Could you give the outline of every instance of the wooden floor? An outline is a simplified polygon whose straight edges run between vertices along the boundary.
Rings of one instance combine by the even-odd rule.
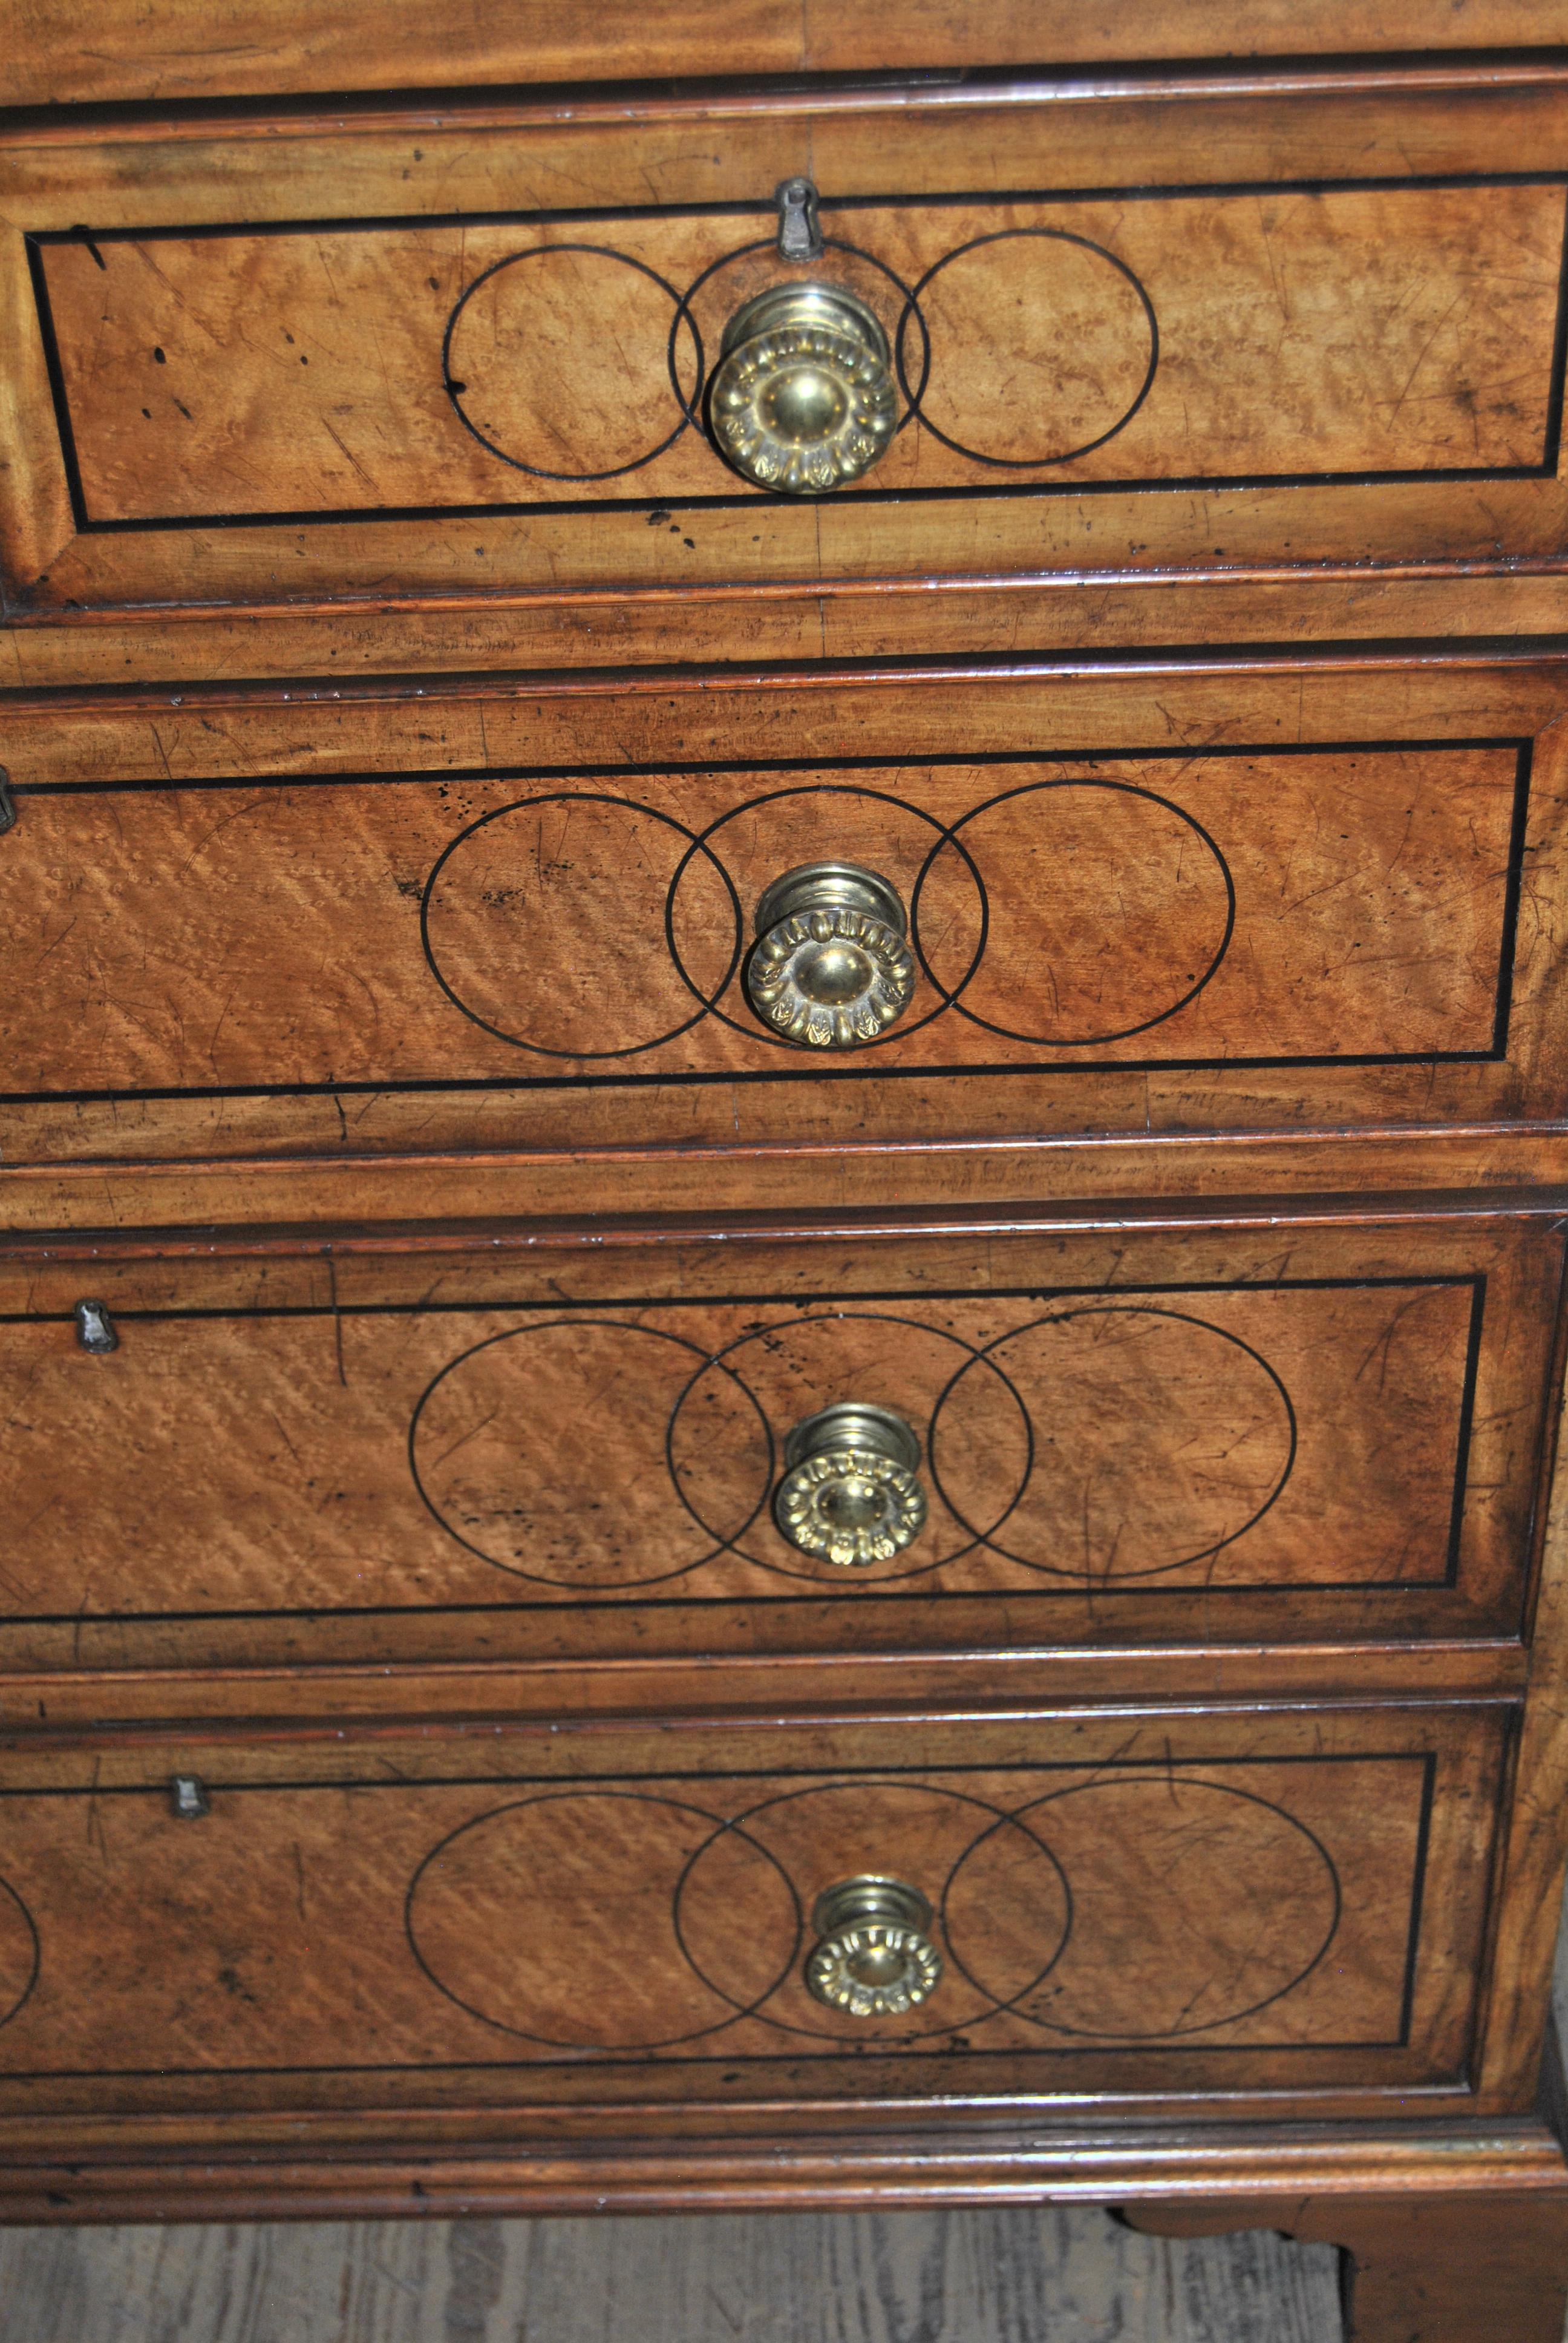
[[[1097,2210],[1009,2209],[881,2215],[794,2216],[0,2230],[0,2343],[1340,2343],[1336,2255],[1261,2234],[1180,2244],[1140,2237]],[[1559,2023],[1568,2022],[1568,1935],[1559,1956]]]
[[[0,2335],[5,2343],[1337,2343],[1336,2258],[1328,2248],[1293,2248],[1269,2236],[1177,2244],[1141,2237],[1099,2212],[1007,2209],[966,2212],[437,2223],[11,2231],[0,2238]]]

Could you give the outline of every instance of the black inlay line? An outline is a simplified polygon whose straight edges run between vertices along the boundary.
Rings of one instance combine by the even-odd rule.
[[[1027,1777],[1080,1772],[1101,1775],[1114,1771],[1164,1779],[1168,1770],[1165,1759],[1115,1757],[1101,1760],[1037,1759],[963,1764],[944,1761],[845,1766],[760,1765],[740,1768],[662,1767],[646,1773],[457,1775],[424,1778],[306,1776],[288,1779],[221,1779],[208,1769],[202,1779],[215,1795],[287,1795],[301,1792],[438,1793],[454,1789],[508,1790],[518,1785],[587,1792],[602,1784],[689,1783],[700,1785],[781,1780],[824,1784],[990,1775]],[[1392,1749],[1193,1755],[1173,1760],[1177,1768],[1403,1764],[1427,1765],[1432,1753],[1409,1746]],[[0,1786],[0,1802],[20,1798],[92,1799],[146,1797],[167,1801],[167,1777],[147,1783]],[[1271,1704],[1271,1718],[1321,1715],[1322,1704],[1300,1696]],[[1335,1713],[1364,1714],[1369,1703],[1338,1700]],[[1181,1712],[1181,1703],[1167,1702],[1149,1712],[1162,1718]],[[547,1721],[528,1719],[527,1728],[543,1735],[552,1730]],[[1495,1704],[1461,1703],[1471,1709]],[[918,1720],[923,1730],[932,1720]],[[173,1727],[166,1737],[179,1738]]]
[[[1219,1078],[1232,1071],[1280,1070],[1482,1064],[1497,1062],[1495,1050],[1392,1051],[1386,1053],[1206,1058],[1105,1058],[1042,1062],[963,1061],[903,1066],[793,1068],[788,1065],[755,1070],[563,1075],[508,1074],[487,1077],[337,1081],[309,1083],[65,1090],[0,1092],[0,1105],[92,1104],[119,1101],[419,1095],[661,1087],[680,1088],[807,1081],[816,1084],[858,1080],[894,1081],[958,1077],[1030,1077],[1133,1072],[1205,1072]]]
[[[1497,1006],[1492,1055],[1497,1061],[1505,1060],[1508,1049],[1523,863],[1527,847],[1527,832],[1533,770],[1533,741],[1520,743],[1513,814],[1506,868],[1498,981]]]
[[[431,1622],[456,1619],[554,1618],[588,1613],[623,1617],[635,1609],[689,1614],[694,1622],[765,1610],[798,1614],[803,1604],[852,1603],[855,1606],[1004,1604],[1010,1616],[1029,1603],[1127,1603],[1141,1595],[1208,1605],[1218,1598],[1285,1595],[1304,1607],[1312,1598],[1348,1595],[1432,1596],[1433,1619],[1446,1619],[1451,1609],[1443,1579],[1257,1580],[1221,1585],[1199,1580],[1178,1585],[1145,1579],[1121,1585],[1013,1581],[991,1589],[949,1592],[925,1590],[912,1576],[836,1594],[831,1585],[800,1576],[802,1594],[719,1598],[626,1596],[618,1601],[594,1600],[565,1591],[558,1602],[454,1603],[248,1609],[112,1611],[0,1614],[0,1634],[21,1625],[114,1626],[132,1631],[174,1624],[199,1626],[251,1622],[330,1624],[380,1620]],[[568,1648],[522,1656],[589,1664],[600,1654]],[[803,1655],[815,1661],[832,1654],[813,1645]],[[680,1654],[658,1653],[659,1661],[678,1661]],[[739,1655],[727,1650],[717,1654],[720,1660]]]
[[[1484,1284],[1478,1272],[1458,1272],[1428,1274],[1171,1281],[1108,1285],[1104,1282],[941,1289],[891,1289],[804,1296],[798,1292],[752,1292],[686,1299],[632,1294],[564,1302],[558,1296],[524,1302],[494,1301],[236,1306],[230,1308],[114,1308],[116,1322],[245,1321],[266,1319],[465,1315],[535,1311],[560,1316],[618,1309],[690,1311],[765,1305],[797,1308],[818,1299],[836,1309],[846,1302],[1030,1302],[1084,1296],[1109,1301],[1149,1293],[1176,1294],[1250,1293],[1296,1291],[1356,1292],[1372,1290],[1422,1291]],[[0,1324],[75,1323],[73,1312],[0,1312]]]
[[[1417,1977],[1419,1950],[1434,1800],[1437,1762],[1435,1753],[1427,1753],[1424,1761],[1424,1775],[1413,1870],[1398,2044],[1402,2048],[1410,2046]]]
[[[777,216],[773,202],[729,200],[424,212],[295,216],[279,220],[209,222],[105,228],[80,226],[27,231],[30,241],[42,246],[101,245],[278,237],[298,235],[424,231],[478,226],[601,224],[622,219],[659,223],[705,217],[771,220]],[[1028,186],[910,194],[908,190],[823,197],[819,207],[823,216],[879,210],[925,211],[1030,204],[1158,203],[1186,199],[1257,198],[1274,195],[1419,191],[1464,191],[1478,187],[1528,186],[1568,187],[1568,170],[1512,172],[1401,173],[1060,187]]]
[[[1017,482],[993,478],[975,483],[892,488],[842,488],[834,493],[835,505],[873,506],[967,502],[1001,498],[1176,494],[1321,487],[1364,488],[1441,481],[1462,485],[1553,478],[1553,467],[1542,463],[1412,468],[1340,471],[1216,474]],[[668,510],[684,515],[711,511],[765,510],[780,500],[769,491],[757,489],[749,494],[682,492],[673,497],[532,499],[409,506],[319,507],[208,511],[111,520],[83,519],[81,535],[91,537],[225,529],[295,528],[517,518]],[[74,506],[82,496],[78,473],[71,488]],[[65,461],[75,464],[74,446]]]
[[[86,511],[75,435],[65,383],[64,372],[39,240],[29,236],[25,241],[52,401],[61,448],[63,470],[76,533],[89,534],[93,527]]]
[[[1560,461],[1564,397],[1564,379],[1568,370],[1568,198],[1565,198],[1562,270],[1560,276],[1552,367],[1549,384],[1545,447],[1545,466],[1554,476]]]
[[[802,1603],[831,1603],[846,1599],[802,1578],[803,1593],[726,1599],[690,1594],[668,1596],[632,1589],[616,1598],[580,1592],[556,1600],[342,1606],[321,1604],[280,1611],[276,1606],[256,1609],[162,1610],[62,1614],[13,1614],[0,1619],[0,1633],[6,1626],[76,1623],[85,1618],[132,1626],[182,1623],[206,1624],[254,1620],[348,1620],[481,1616],[560,1617],[564,1611],[623,1615],[630,1609],[657,1609],[703,1619],[739,1609],[796,1612]],[[1131,1601],[1150,1594],[1174,1601],[1287,1594],[1299,1600],[1351,1594],[1424,1594],[1441,1600],[1453,1587],[1452,1531],[1447,1576],[1413,1579],[1243,1581],[1229,1584],[1175,1584],[1164,1576],[1101,1584],[1039,1583],[980,1590],[943,1590],[901,1577],[855,1589],[852,1598],[858,1604],[910,1603],[931,1605],[1005,1601],[1012,1609],[1027,1602]],[[1461,1514],[1475,1374],[1479,1372],[1476,1346],[1485,1279],[1478,1273],[1452,1272],[1417,1278],[1312,1279],[1194,1282],[1189,1285],[948,1291],[829,1296],[841,1315],[845,1304],[896,1300],[916,1302],[1067,1299],[1082,1292],[1111,1304],[1152,1292],[1248,1293],[1290,1291],[1390,1290],[1417,1293],[1431,1290],[1471,1288],[1473,1295],[1465,1382],[1461,1399],[1461,1430],[1451,1522]],[[276,1307],[261,1310],[124,1310],[114,1313],[122,1322],[259,1318],[330,1319],[346,1316],[518,1314],[519,1305],[453,1303],[423,1305],[364,1304],[335,1312],[331,1307]],[[663,1303],[633,1298],[618,1303],[602,1301],[589,1307],[696,1310],[739,1305],[706,1297],[700,1302]],[[545,1324],[583,1322],[583,1311],[558,1302],[531,1305]],[[796,1313],[785,1324],[831,1322],[832,1312],[801,1307],[799,1296],[782,1296],[778,1302]],[[71,1323],[69,1317],[5,1314],[0,1324]]]
[[[1458,1585],[1462,1545],[1471,1445],[1483,1346],[1487,1282],[1484,1274],[1478,1274],[1473,1282],[1473,1298],[1458,1433],[1458,1449],[1444,1584],[1452,1589]]]
[[[1030,1783],[1060,1774],[1120,1775],[1164,1782],[1172,1766],[1146,1759],[1112,1759],[1095,1762],[1036,1761],[1029,1764],[958,1766],[940,1764],[839,1768],[760,1767],[723,1773],[681,1770],[646,1775],[594,1775],[564,1781],[559,1775],[462,1776],[425,1782],[317,1780],[226,1783],[206,1777],[216,1796],[376,1790],[442,1792],[463,1787],[506,1793],[534,1785],[559,1795],[587,1794],[632,1783],[641,1796],[655,1784],[802,1780],[829,1787],[905,1777],[939,1785],[946,1779],[1001,1775]],[[797,2065],[806,2058],[866,2057],[837,2043],[818,2051],[783,2050],[762,2053],[686,2052],[680,2057],[574,2052],[566,2056],[515,2056],[511,2058],[188,2067],[74,2069],[15,2068],[0,2071],[0,2084],[100,2077],[144,2079],[177,2076],[220,2083],[231,2077],[366,2073],[429,2075],[569,2066],[574,2070],[646,2072],[648,2066],[718,2066],[760,2068]],[[1386,2053],[1410,2049],[1407,2022],[1399,2037],[1337,2041],[1214,2043],[1186,2036],[1121,2042],[1112,2037],[1077,2042],[1070,2035],[1036,2044],[967,2051],[968,2058],[1015,2066],[1021,2059],[1223,2055],[1234,2058],[1286,2049],[1307,2055],[1362,2050]],[[1202,1779],[1251,1765],[1419,1765],[1422,1769],[1422,1793],[1410,1940],[1413,1944],[1419,1926],[1419,1898],[1432,1809],[1433,1753],[1406,1748],[1326,1753],[1191,1755],[1172,1760],[1179,1777]],[[112,1785],[90,1793],[81,1786],[2,1789],[0,1797],[167,1797],[161,1785]],[[954,2054],[938,2040],[914,2055],[950,2060]],[[884,2056],[910,2055],[890,2046]]]
[[[829,2066],[850,2060],[861,2073],[879,2055],[849,2041],[829,2047],[830,2036],[809,2036],[825,2044],[820,2051],[789,2047],[766,2053],[684,2052],[679,2057],[625,2052],[597,2055],[590,2046],[557,2057],[388,2063],[373,2062],[269,2066],[234,2064],[221,2066],[72,2069],[0,2067],[0,2086],[43,2081],[188,2077],[221,2085],[226,2078],[331,2075],[405,2075],[417,2077],[543,2069],[615,2076],[705,2066],[790,2069],[819,2061]],[[956,2058],[973,2059],[1015,2072],[1020,2060],[1094,2057],[1115,2059],[1208,2056],[1229,2057],[1398,2051],[1411,2046],[1396,2039],[1365,2038],[1302,2042],[1266,2039],[1242,2044],[1209,2044],[1184,2037],[1078,2043],[1069,2036],[1042,2042],[956,2052],[937,2036],[928,2047],[906,2048],[894,2038],[881,2055],[889,2060],[921,2056],[940,2062],[949,2075]],[[1252,2087],[1259,2097],[1278,2097],[1278,2091],[1261,2084]],[[1423,2088],[1433,2090],[1463,2087],[1423,2080]],[[442,2111],[417,2103],[404,2111],[413,2114]],[[1135,2096],[1155,2100],[1169,2095],[1148,2088]],[[1382,2088],[1378,2084],[1341,2086],[1342,2090]],[[975,2031],[988,2019],[967,2021]]]
[[[29,232],[27,240],[69,496],[82,536],[207,528],[479,519],[520,516],[658,509],[659,498],[506,501],[200,513],[99,521],[89,518],[58,349],[54,341],[42,258],[44,246],[307,234],[371,234],[454,227],[717,216],[766,217],[767,207],[750,205],[414,215],[99,230],[85,227]],[[1326,486],[1373,487],[1434,480],[1466,483],[1554,478],[1568,340],[1561,287],[1551,367],[1543,458],[1532,465],[1414,468],[1386,470],[1193,475],[1178,478],[959,483],[949,487],[839,490],[839,500],[862,504],[972,500],[1000,496],[1050,497]],[[1568,186],[1568,173],[1504,173],[1193,183],[1151,187],[969,192],[936,197],[861,196],[830,206],[831,210],[993,208],[1014,203],[1158,202],[1420,189],[1461,192],[1494,186]],[[768,497],[756,492],[680,498],[680,511],[754,508]],[[1565,225],[1563,284],[1568,284],[1568,229]]]
[[[76,782],[12,783],[14,798],[72,798],[117,794],[162,796],[182,791],[261,791],[363,787],[445,787],[466,782],[531,782],[580,779],[676,778],[823,771],[825,760],[819,756],[641,761],[608,760],[558,765],[502,764],[386,770],[371,769],[321,773],[163,777]],[[922,753],[900,759],[883,754],[834,755],[831,770],[902,774],[911,771],[977,768],[1039,768],[1062,764],[1092,766],[1129,761],[1181,767],[1229,759],[1511,750],[1529,759],[1533,737],[1511,734],[1212,743],[1190,751],[1174,751],[1169,745],[1051,749],[1022,749]],[[1235,655],[1240,668],[1251,664],[1245,646]]]

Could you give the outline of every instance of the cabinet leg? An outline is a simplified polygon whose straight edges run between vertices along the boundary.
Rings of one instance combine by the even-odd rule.
[[[1568,2304],[1568,2184],[1523,2191],[1481,2190],[1461,2196],[1270,2197],[1191,2202],[1132,2202],[1120,2209],[1130,2227],[1161,2237],[1210,2236],[1247,2228],[1271,2228],[1301,2242],[1330,2243],[1341,2248],[1345,2343],[1562,2343]]]

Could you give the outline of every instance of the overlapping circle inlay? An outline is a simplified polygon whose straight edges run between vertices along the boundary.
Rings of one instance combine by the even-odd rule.
[[[767,1504],[774,1450],[766,1419],[739,1380],[719,1367],[706,1386],[704,1435],[719,1462],[708,1483],[713,1527],[669,1502],[668,1441],[671,1416],[710,1362],[700,1345],[663,1331],[618,1320],[548,1319],[492,1335],[457,1356],[434,1377],[416,1405],[408,1434],[410,1468],[421,1497],[444,1529],[471,1553],[519,1576],[582,1591],[647,1586],[682,1574],[729,1548]]]
[[[16,2016],[30,1996],[37,1979],[40,1963],[40,1944],[35,1924],[19,1893],[5,1880],[0,1877],[0,2026]]]
[[[803,1927],[798,1900],[777,1860],[741,1827],[692,1803],[652,1793],[596,1787],[557,1790],[491,1810],[452,1831],[423,1859],[407,1890],[405,1926],[415,1957],[437,1988],[471,2015],[509,2033],[562,2048],[604,2051],[655,2049],[709,2034],[768,1998],[795,1963]],[[725,1852],[721,1889],[728,1917],[725,1991],[710,1985],[682,1949],[676,1902],[694,1856],[721,1833]]]
[[[821,257],[806,265],[781,262],[774,237],[753,239],[718,255],[682,289],[648,262],[609,245],[571,239],[524,247],[493,261],[462,291],[447,321],[441,353],[443,383],[457,418],[482,447],[513,468],[549,481],[598,483],[632,476],[668,450],[689,427],[709,439],[704,411],[711,363],[729,316],[764,287],[809,279],[842,284],[876,309],[890,338],[902,401],[899,432],[917,422],[951,454],[987,468],[1030,472],[1078,461],[1125,430],[1146,401],[1159,365],[1159,327],[1151,297],[1131,264],[1092,239],[1062,228],[1034,225],[1003,226],[950,248],[910,284],[876,253],[841,238],[825,237]],[[581,364],[585,325],[593,332],[596,363]]]
[[[679,290],[645,263],[606,245],[562,241],[528,247],[494,262],[466,288],[448,318],[442,352],[444,387],[462,424],[487,451],[516,469],[557,481],[602,482],[636,471],[666,451],[688,427],[687,414],[668,405],[673,347],[686,312]],[[581,364],[584,316],[592,316],[597,327],[596,363]]]
[[[473,2017],[547,2046],[593,2053],[649,2052],[693,2041],[749,2018],[780,2034],[845,2046],[950,2037],[1006,2016],[1064,2040],[1114,2046],[1181,2040],[1244,2025],[1298,1990],[1319,1970],[1340,1930],[1342,1892],[1333,1861],[1314,1830],[1270,1797],[1184,1767],[1113,1767],[1013,1805],[940,1781],[868,1775],[783,1788],[727,1817],[689,1795],[599,1784],[552,1788],[481,1813],[447,1833],[417,1865],[405,1899],[407,1940],[430,1984]],[[827,1886],[866,1874],[907,1879],[929,1893],[943,1979],[920,2013],[874,2019],[823,2009],[804,1985],[809,1915]]]
[[[1065,1305],[997,1337],[976,1355],[1030,1394],[1030,1471],[1002,1526],[987,1532],[983,1541],[992,1553],[1042,1574],[1088,1584],[1120,1584],[1161,1575],[1204,1560],[1247,1534],[1277,1502],[1295,1464],[1298,1426],[1288,1391],[1274,1367],[1243,1338],[1190,1312],[1142,1302]],[[933,1484],[958,1520],[965,1520],[964,1466],[978,1452],[964,1363],[939,1403],[930,1424],[930,1462]]]

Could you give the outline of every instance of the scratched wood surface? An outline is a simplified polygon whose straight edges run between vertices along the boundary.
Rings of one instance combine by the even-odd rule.
[[[1481,1056],[1493,1050],[1508,950],[1519,750],[1499,746],[1159,757],[547,778],[250,786],[28,795],[1,865],[7,917],[0,957],[0,1050],[11,1094],[305,1087],[821,1073],[844,1061],[782,1041],[751,1004],[743,974],[758,899],[771,879],[827,854],[880,874],[900,892],[921,962],[908,1011],[856,1067],[964,1068]]]
[[[1330,2246],[1293,2247],[1264,2231],[1215,2240],[1169,2241],[1136,2235],[1100,2210],[1012,2209],[920,2213],[630,2218],[14,2231],[0,2234],[0,2343],[617,2343],[633,2335],[642,2343],[1311,2343],[1338,2338],[1337,2255]]]
[[[970,676],[819,676],[807,687],[755,678],[368,689],[365,696],[293,695],[5,708],[0,740],[18,816],[0,844],[7,1161],[135,1155],[626,1145],[665,1142],[857,1141],[878,1138],[1489,1121],[1561,1113],[1566,1090],[1556,886],[1568,769],[1560,665],[1475,666],[1241,659],[1108,674],[1032,665]],[[771,1037],[747,1004],[737,962],[766,882],[826,853],[861,861],[902,888],[926,960],[910,1011],[875,1045],[814,1052]],[[1512,824],[1526,756],[1524,824]]]

